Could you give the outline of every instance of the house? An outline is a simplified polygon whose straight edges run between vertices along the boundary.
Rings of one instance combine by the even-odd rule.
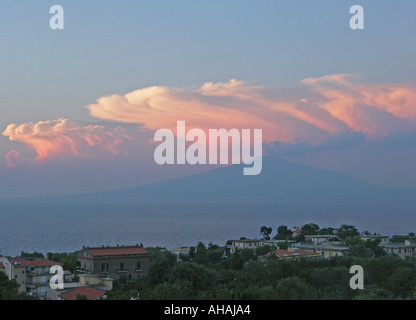
[[[282,249],[278,249],[274,251],[273,251],[268,255],[271,257],[275,257],[281,259],[298,259],[303,257],[304,258],[320,258],[322,254],[315,252],[300,250],[292,250]]]
[[[278,247],[283,244],[283,245],[287,245],[289,248],[293,247],[296,242],[297,241],[291,240],[260,240],[259,245],[273,245]]]
[[[86,287],[78,287],[78,288],[70,290],[66,292],[60,294],[59,297],[60,300],[77,300],[80,298],[84,298],[88,300],[95,300],[105,296],[105,291],[101,289]]]
[[[324,258],[329,258],[337,256],[342,256],[346,253],[348,252],[349,248],[336,245],[329,243],[327,244],[323,244],[320,251]]]
[[[340,239],[335,235],[305,235],[305,241],[307,242],[311,242],[317,244],[324,243],[322,242],[340,241]]]
[[[44,259],[38,259],[23,257],[0,257],[0,262],[3,266],[2,271],[8,276],[9,280],[15,279],[19,286],[18,290],[31,296],[44,300],[53,300],[57,292],[49,287],[50,279],[54,275],[50,273],[50,267],[57,265],[61,266],[62,264],[55,261]]]
[[[230,240],[231,244],[232,245],[228,245],[227,247],[230,251],[231,254],[235,252],[238,248],[239,250],[246,249],[253,249],[257,248],[260,244],[260,240],[246,239],[241,239],[239,240]]]
[[[296,227],[292,229],[292,238],[297,238],[302,232],[303,226],[299,226],[301,227]]]
[[[365,236],[361,236],[361,239],[365,241],[374,241],[379,240],[380,242],[380,244],[385,244],[389,242],[389,236],[375,235],[369,235]]]
[[[88,274],[92,274],[101,277],[111,278],[116,280],[125,279],[131,280],[143,275],[147,274],[150,262],[150,253],[141,245],[135,245],[137,246],[97,247],[85,247],[79,252],[77,257],[78,265],[78,270]]]
[[[305,251],[318,253],[324,258],[329,258],[337,256],[343,256],[349,249],[348,247],[344,247],[337,245],[334,243],[324,243],[320,244],[300,244],[296,245],[296,249],[300,249]]]
[[[180,257],[182,255],[188,256],[190,252],[190,248],[186,248],[182,247],[182,248],[173,249],[167,250],[173,254],[175,254],[177,258],[177,262],[178,262],[182,261]]]
[[[384,251],[388,254],[395,254],[402,258],[413,257],[416,255],[416,243],[410,240],[405,240],[405,242],[397,243],[392,242],[386,243],[380,243],[379,245],[383,247]]]

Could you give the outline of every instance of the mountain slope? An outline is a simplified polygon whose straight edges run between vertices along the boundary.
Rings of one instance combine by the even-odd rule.
[[[281,200],[346,199],[388,198],[409,197],[415,197],[416,190],[400,188],[384,187],[370,184],[352,176],[342,173],[289,162],[280,158],[264,157],[262,173],[256,176],[243,176],[243,165],[234,165],[213,170],[188,177],[175,179],[143,186],[121,190],[97,193],[48,198],[49,200],[62,201],[86,201],[103,202],[107,201],[142,202],[248,202],[254,201],[271,202]]]

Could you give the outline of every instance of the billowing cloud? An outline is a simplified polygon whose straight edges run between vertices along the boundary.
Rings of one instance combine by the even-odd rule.
[[[337,74],[316,78],[305,79],[301,84],[288,89],[288,93],[284,93],[281,88],[254,85],[233,79],[227,82],[216,83],[208,82],[197,88],[173,88],[156,86],[137,90],[123,95],[113,95],[100,98],[97,103],[87,106],[92,117],[130,123],[140,123],[152,130],[163,128],[173,129],[177,120],[185,120],[190,126],[204,129],[211,128],[263,128],[263,137],[267,142],[278,141],[288,142],[297,139],[305,140],[316,144],[325,141],[329,136],[348,131],[364,132],[369,135],[384,135],[401,130],[409,130],[416,125],[416,89],[410,85],[392,84],[363,84],[354,82],[354,77],[343,74]]]
[[[325,110],[334,118],[346,124],[349,129],[356,131],[362,131],[370,135],[383,136],[402,130],[411,130],[416,124],[416,91],[414,86],[403,84],[368,84],[356,83],[352,81],[353,76],[340,74],[316,78],[310,78],[302,81],[323,97],[315,102],[321,109]]]
[[[12,141],[17,141],[24,144],[34,151],[35,155],[34,160],[41,160],[62,155],[67,155],[86,156],[96,152],[102,152],[114,154],[118,154],[118,147],[124,140],[132,138],[121,128],[117,127],[110,130],[101,125],[91,124],[84,125],[76,122],[65,119],[47,121],[40,121],[36,123],[9,124],[2,134],[7,137]],[[16,150],[12,150],[7,154],[6,159],[9,167],[13,166],[23,158],[20,155]]]
[[[160,86],[153,86],[136,90],[123,95],[115,94],[99,98],[96,103],[87,106],[91,116],[104,120],[111,120],[118,126],[111,128],[95,124],[82,124],[64,119],[34,123],[10,124],[3,133],[9,140],[21,142],[35,152],[34,159],[40,160],[61,155],[71,155],[84,156],[94,152],[118,153],[120,144],[127,139],[132,139],[129,129],[120,129],[127,124],[134,124],[136,128],[149,132],[164,128],[171,129],[175,134],[177,121],[185,121],[187,129],[198,128],[206,131],[210,129],[263,129],[263,143],[285,148],[289,153],[300,153],[319,150],[334,150],[347,147],[364,139],[378,139],[396,132],[410,131],[416,128],[416,88],[408,84],[375,84],[361,83],[355,75],[335,74],[316,78],[308,78],[298,84],[287,87],[267,86],[232,79],[226,82],[207,82],[198,87],[185,87],[181,88]],[[22,158],[16,150],[9,152],[6,158],[11,167]]]

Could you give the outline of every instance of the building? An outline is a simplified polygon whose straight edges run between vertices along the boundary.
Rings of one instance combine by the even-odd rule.
[[[50,273],[50,267],[57,265],[63,265],[60,263],[55,261],[44,259],[38,259],[22,257],[17,257],[13,258],[9,257],[0,257],[0,262],[3,266],[2,272],[5,272],[9,279],[10,280],[14,279],[19,285],[19,291],[31,296],[44,300],[51,300],[55,299],[56,291],[50,288],[50,279],[54,275]]]
[[[324,258],[329,258],[337,256],[343,256],[349,249],[350,248],[346,247],[339,246],[333,243],[324,243],[320,244],[315,244],[317,245],[309,244],[300,244],[296,245],[296,248],[305,251],[318,253]]]
[[[273,245],[277,247],[278,247],[283,244],[283,245],[287,245],[290,248],[292,248],[296,242],[295,240],[260,240],[259,245]]]
[[[230,251],[231,254],[235,252],[238,248],[238,250],[247,249],[253,249],[257,248],[260,244],[260,240],[246,239],[241,239],[239,240],[229,240],[231,241],[231,245],[227,245],[227,247]]]
[[[100,298],[105,298],[105,291],[101,289],[86,287],[78,287],[78,288],[70,290],[66,292],[59,294],[59,300],[77,300],[83,298],[89,300],[96,300]]]
[[[107,291],[112,290],[113,286],[113,279],[106,277],[99,277],[94,275],[88,274],[80,274],[79,277],[79,287],[91,287],[104,290]]]
[[[362,236],[361,239],[365,241],[374,241],[379,240],[380,242],[380,244],[385,244],[389,242],[389,236],[373,235],[369,235],[365,236]]]
[[[299,226],[301,227],[296,227],[292,229],[292,238],[296,238],[301,235],[303,227],[304,226]]]
[[[180,257],[183,255],[184,256],[189,256],[190,250],[190,248],[186,248],[182,247],[182,248],[173,249],[167,250],[173,254],[175,254],[177,258],[177,262],[178,262],[182,261]]]
[[[415,257],[416,253],[416,245],[413,241],[409,240],[405,240],[405,242],[399,243],[390,242],[388,243],[380,243],[379,245],[383,247],[383,248],[387,254],[393,254],[397,255],[403,259],[409,257]]]
[[[290,259],[298,259],[303,257],[304,258],[320,258],[321,254],[316,252],[300,250],[294,250],[278,249],[274,251],[273,251],[268,255],[271,257],[275,257],[279,259],[285,259],[283,260]]]
[[[111,278],[118,281],[121,279],[132,280],[142,275],[147,274],[150,262],[150,253],[144,249],[143,245],[135,245],[137,246],[97,247],[93,248],[85,247],[79,252],[77,257],[78,265],[78,270],[86,273],[98,276],[102,278]]]
[[[330,243],[328,244],[323,244],[320,251],[324,258],[330,258],[338,256],[342,256],[346,253],[348,252],[349,248],[336,245]]]
[[[335,235],[305,235],[305,241],[307,242],[311,242],[315,244],[320,244],[320,243],[336,241],[340,241],[340,239]]]

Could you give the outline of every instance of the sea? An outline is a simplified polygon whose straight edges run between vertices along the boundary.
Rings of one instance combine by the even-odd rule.
[[[272,237],[276,232],[278,226],[285,225],[291,228],[310,223],[316,223],[320,227],[338,227],[343,224],[353,225],[361,232],[365,231],[385,235],[416,233],[416,200],[382,200],[353,200],[281,201],[274,203],[259,203],[255,204],[239,203],[218,204],[214,203],[195,204],[151,204],[129,203],[58,203],[54,202],[34,203],[0,203],[0,256],[18,256],[22,252],[72,252],[80,250],[84,246],[93,247],[142,244],[146,247],[162,247],[168,249],[173,249],[181,247],[196,246],[200,241],[207,245],[210,243],[222,246],[229,240],[243,237],[257,239],[261,238],[260,231],[261,226],[273,227]]]

